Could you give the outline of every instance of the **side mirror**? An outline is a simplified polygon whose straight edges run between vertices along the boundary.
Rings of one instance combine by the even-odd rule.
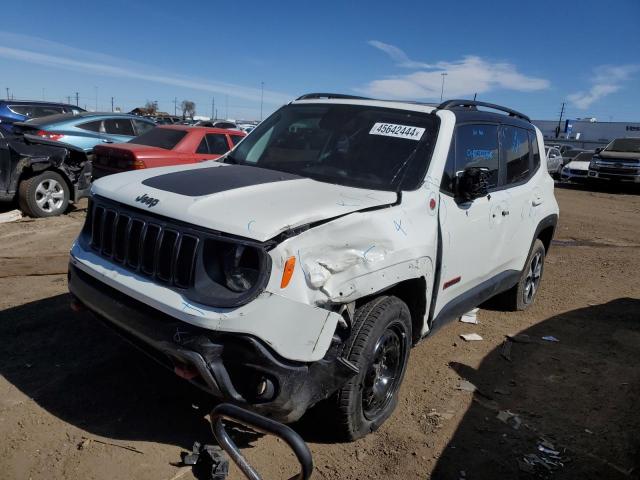
[[[598,147],[596,148],[594,153],[597,154],[598,154],[605,149],[601,147]]]
[[[457,177],[456,186],[456,197],[463,201],[471,201],[477,198],[483,197],[488,195],[489,179],[488,169],[484,168],[474,167],[468,167]]]

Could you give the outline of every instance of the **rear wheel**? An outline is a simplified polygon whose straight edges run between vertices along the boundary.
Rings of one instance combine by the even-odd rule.
[[[545,249],[544,245],[540,239],[536,239],[534,243],[518,282],[515,286],[491,299],[489,303],[505,310],[520,311],[527,309],[533,303],[538,292],[543,272],[545,256]]]
[[[335,421],[335,431],[342,439],[355,440],[378,428],[393,412],[397,403],[397,394],[405,373],[411,346],[411,318],[407,305],[395,296],[376,298],[356,310],[352,336],[343,348],[342,355],[358,367],[359,373],[335,394],[333,401],[335,408],[330,414]]]
[[[47,170],[38,175],[29,178],[22,181],[19,186],[18,198],[20,209],[26,214],[32,217],[46,217],[58,215],[64,212],[67,208],[69,203],[70,195],[69,187],[61,175],[53,171]]]

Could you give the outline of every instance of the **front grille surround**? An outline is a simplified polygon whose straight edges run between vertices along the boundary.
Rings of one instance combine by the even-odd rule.
[[[86,221],[80,239],[83,247],[114,263],[141,276],[149,278],[156,283],[165,285],[200,303],[220,307],[235,307],[249,302],[263,290],[270,276],[271,260],[267,252],[271,244],[244,239],[197,227],[95,196],[90,199]],[[207,275],[203,260],[203,250],[205,241],[210,239],[229,244],[245,245],[254,249],[259,253],[259,279],[250,290],[241,294],[225,292],[218,298],[214,298],[215,292],[220,292],[221,285]]]

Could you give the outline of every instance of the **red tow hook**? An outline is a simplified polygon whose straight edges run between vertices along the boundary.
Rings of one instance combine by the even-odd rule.
[[[199,376],[199,372],[193,367],[189,365],[183,364],[174,364],[174,373],[178,376],[186,380],[190,380]]]

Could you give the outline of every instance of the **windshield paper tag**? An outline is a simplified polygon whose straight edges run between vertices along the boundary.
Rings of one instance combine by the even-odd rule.
[[[375,123],[369,133],[375,135],[379,135],[406,139],[418,141],[421,139],[425,131],[425,128],[385,123]]]

